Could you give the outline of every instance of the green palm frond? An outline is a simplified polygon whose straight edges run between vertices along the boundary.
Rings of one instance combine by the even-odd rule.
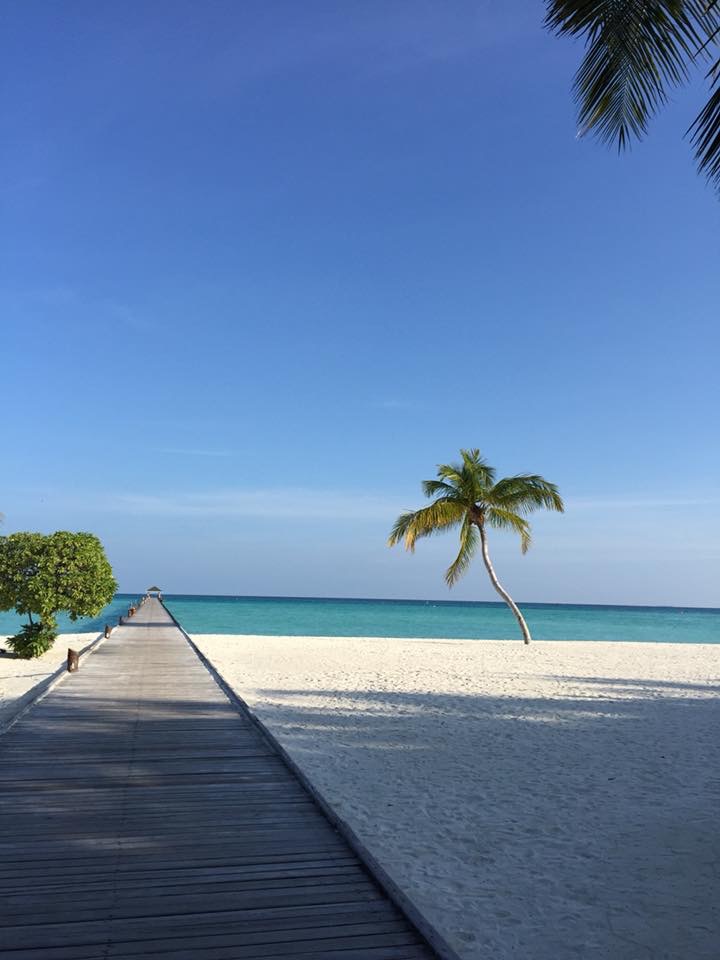
[[[495,477],[495,471],[480,454],[479,448],[461,449],[461,455],[463,459],[463,472],[465,479],[471,483],[476,493],[481,495],[483,491],[494,483]],[[475,497],[480,500],[480,495]]]
[[[526,513],[542,508],[559,512],[564,512],[564,505],[556,485],[547,481],[539,475],[523,474],[501,479],[492,489],[488,497],[488,502],[503,508]]]
[[[575,80],[575,93],[579,106],[579,124],[581,134],[593,128],[603,140],[617,142],[619,149],[627,146],[631,137],[640,137],[646,132],[648,120],[667,100],[667,88],[683,83],[688,77],[688,64],[701,48],[708,33],[704,26],[708,17],[703,0],[550,0],[545,24],[556,33],[585,37],[588,48]]]
[[[689,131],[692,135],[692,143],[696,150],[696,157],[700,171],[706,174],[711,181],[720,186],[720,58],[714,65],[710,75],[716,88],[707,103],[692,125]]]
[[[646,133],[650,119],[667,102],[669,89],[685,83],[694,62],[710,57],[711,47],[719,41],[720,5],[714,0],[553,0],[547,0],[546,26],[557,34],[583,38],[586,42],[586,54],[575,78],[574,91],[579,108],[579,134],[594,131],[602,141],[616,143],[621,150]],[[691,128],[700,168],[720,184],[720,97],[715,92]],[[717,63],[709,75],[714,84],[717,80]]]
[[[438,495],[443,496],[457,496],[457,487],[453,484],[439,480],[426,480],[421,483],[424,494],[428,499]]]
[[[448,568],[445,574],[445,580],[448,587],[452,587],[466,572],[471,562],[478,544],[479,537],[477,529],[467,516],[463,522],[460,533],[460,546],[459,551],[454,561]]]
[[[486,520],[489,526],[499,529],[510,529],[519,534],[521,539],[521,550],[524,555],[527,551],[532,543],[531,530],[528,521],[513,511],[497,507],[492,507],[487,510],[486,515]]]
[[[442,464],[438,465],[437,474],[439,480],[448,483],[462,499],[469,501],[477,501],[481,496],[483,490],[492,485],[495,475],[495,470],[481,457],[479,449],[461,449],[462,463]],[[439,481],[429,481],[428,483],[436,483]]]
[[[407,550],[414,552],[416,539],[429,536],[443,532],[456,526],[462,521],[465,514],[465,508],[455,500],[447,499],[441,499],[427,506],[416,511],[401,514],[396,521],[388,539],[388,545],[393,546],[403,540]]]
[[[461,489],[464,480],[462,471],[464,467],[460,464],[440,464],[437,468],[437,475],[439,479],[446,482],[456,490]]]

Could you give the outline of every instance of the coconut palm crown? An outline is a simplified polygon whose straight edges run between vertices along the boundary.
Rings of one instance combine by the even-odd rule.
[[[520,535],[522,553],[526,553],[531,543],[531,531],[527,516],[532,511],[543,508],[559,512],[564,512],[564,506],[556,485],[538,475],[523,474],[496,480],[496,471],[482,458],[478,449],[461,450],[462,463],[438,465],[437,479],[424,481],[422,485],[424,494],[434,502],[422,508],[401,514],[395,522],[387,543],[391,547],[403,540],[407,550],[413,552],[418,539],[459,527],[460,543],[459,552],[444,576],[450,588],[464,575],[479,545],[493,586],[517,617],[526,645],[531,638],[527,624],[518,607],[499,582],[490,559],[487,543],[487,528],[508,529]]]

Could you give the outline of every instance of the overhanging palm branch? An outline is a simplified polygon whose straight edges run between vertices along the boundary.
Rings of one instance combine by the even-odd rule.
[[[530,526],[527,520],[510,510],[506,510],[498,507],[494,507],[487,510],[486,519],[487,524],[498,529],[509,529],[519,534],[521,541],[521,550],[524,555],[529,548],[532,542],[532,538]]]
[[[445,580],[448,586],[452,587],[465,573],[468,569],[478,545],[479,537],[477,529],[467,517],[463,521],[460,534],[460,547],[457,556],[445,573]]]
[[[695,148],[700,170],[707,175],[710,180],[720,187],[720,59],[717,60],[709,75],[714,77],[713,82],[716,88],[709,100],[691,127],[692,141]]]
[[[482,550],[483,559],[492,583],[516,616],[527,644],[531,639],[528,627],[518,607],[500,584],[489,557],[486,532],[488,527],[511,530],[520,536],[522,553],[526,552],[531,543],[531,532],[527,514],[541,508],[563,512],[564,506],[557,487],[539,475],[522,474],[495,481],[495,471],[480,455],[479,449],[461,450],[462,463],[438,465],[437,479],[424,481],[422,487],[425,496],[434,501],[428,506],[401,514],[393,526],[388,541],[391,547],[403,540],[406,550],[413,552],[418,539],[460,526],[460,542],[458,554],[445,573],[446,584],[451,587],[465,574],[478,547]]]
[[[587,51],[575,79],[574,92],[579,108],[579,135],[592,131],[606,142],[616,143],[620,150],[646,134],[650,120],[667,101],[669,89],[686,83],[693,65],[702,61],[711,62],[720,37],[720,0],[546,0],[546,26],[557,34],[584,38]],[[690,128],[699,166],[716,185],[720,184],[720,58],[715,60],[707,76],[713,89],[710,99]]]
[[[414,553],[416,540],[442,532],[456,526],[462,522],[464,512],[461,506],[453,500],[443,498],[420,510],[401,514],[395,523],[391,532],[390,540],[393,544],[403,540],[407,549]]]

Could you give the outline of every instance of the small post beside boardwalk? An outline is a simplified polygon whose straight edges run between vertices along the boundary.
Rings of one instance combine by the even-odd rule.
[[[67,655],[67,672],[76,672],[79,668],[79,653],[69,647]]]

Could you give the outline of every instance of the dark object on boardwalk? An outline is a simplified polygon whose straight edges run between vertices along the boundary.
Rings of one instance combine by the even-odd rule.
[[[136,610],[135,606],[130,606],[128,609],[128,617],[132,617],[135,614]]]
[[[111,628],[109,624],[105,624],[104,631],[104,637],[107,638],[109,637],[111,632]]]
[[[73,672],[77,672],[79,668],[79,653],[69,647],[67,655],[67,671],[72,673]]]

